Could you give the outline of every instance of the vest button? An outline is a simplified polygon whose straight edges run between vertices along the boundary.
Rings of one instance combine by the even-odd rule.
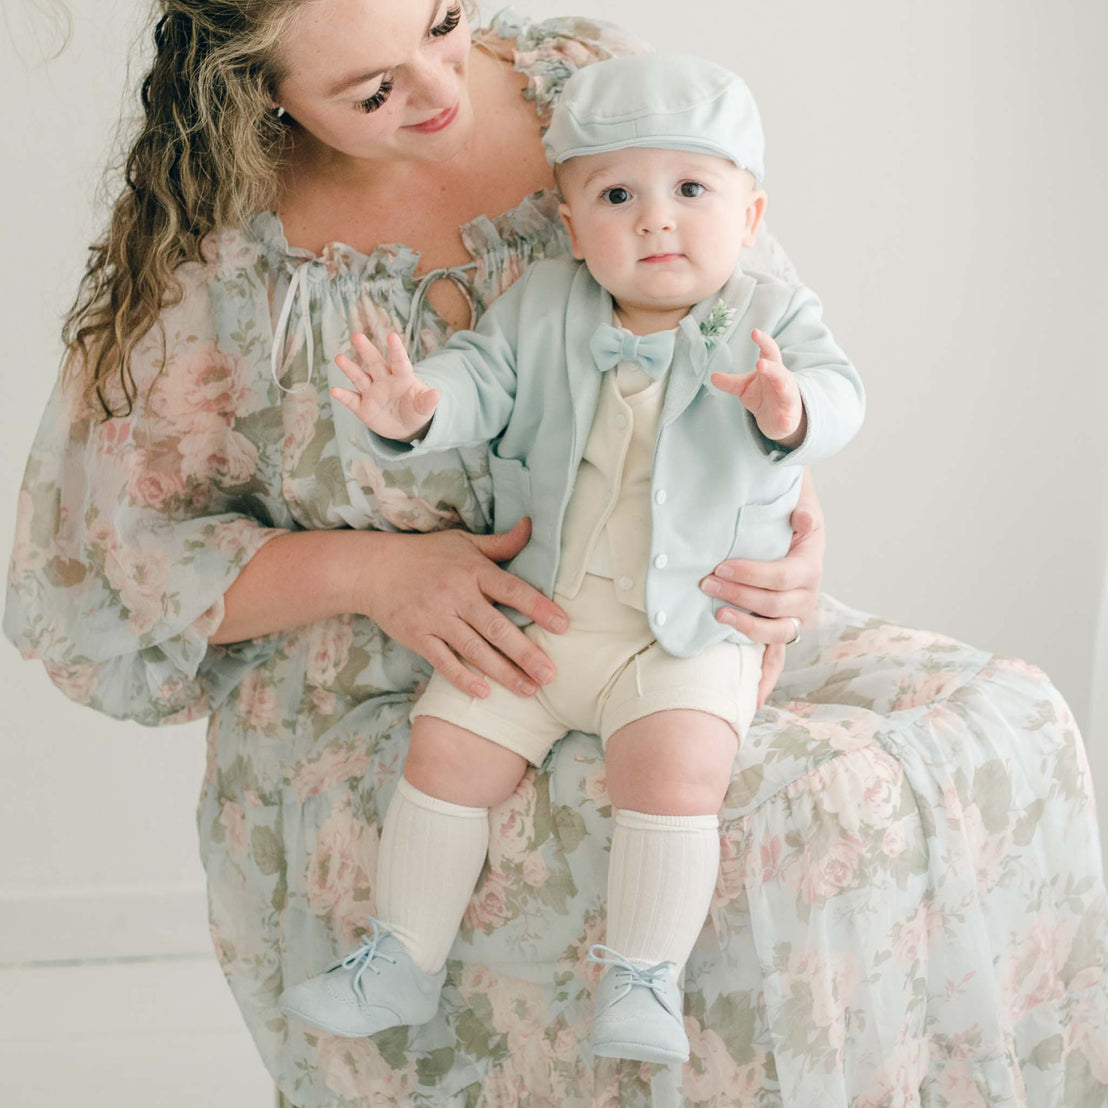
[[[628,424],[627,416],[623,413],[618,413],[615,417],[614,422],[616,427],[621,430],[626,428]]]
[[[662,569],[668,564],[668,557],[663,553],[656,556],[653,563],[656,568]]]
[[[623,576],[618,579],[618,587],[624,590],[628,590],[632,588],[634,583],[632,578],[628,576]]]

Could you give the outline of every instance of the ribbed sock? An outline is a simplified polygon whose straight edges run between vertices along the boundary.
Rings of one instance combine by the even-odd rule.
[[[488,808],[462,806],[427,795],[401,777],[383,823],[377,873],[377,907],[379,919],[390,928],[424,972],[436,973],[446,960],[486,858],[489,832]]]
[[[686,816],[656,815],[624,809],[617,811],[610,855],[606,945],[633,961],[652,964],[662,961],[674,962],[673,976],[679,976],[707,917],[719,870],[719,822],[716,814]]]

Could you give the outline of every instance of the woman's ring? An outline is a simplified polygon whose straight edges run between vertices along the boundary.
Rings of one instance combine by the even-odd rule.
[[[795,626],[793,637],[784,642],[786,646],[794,644],[799,640],[800,636],[801,621],[795,617],[787,617],[791,619]]]

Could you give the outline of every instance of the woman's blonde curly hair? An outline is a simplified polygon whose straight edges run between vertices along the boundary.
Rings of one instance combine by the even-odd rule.
[[[304,0],[159,0],[154,35],[156,57],[140,88],[143,119],[123,166],[125,187],[115,202],[106,234],[94,245],[75,301],[65,318],[62,335],[66,350],[63,375],[80,374],[89,411],[97,398],[106,420],[132,413],[136,389],[128,361],[138,342],[157,324],[160,313],[181,300],[182,288],[173,273],[182,263],[201,260],[202,241],[215,229],[242,225],[250,215],[274,205],[280,163],[289,143],[288,127],[273,111],[273,93],[284,76],[278,49]],[[106,385],[117,378],[126,404],[118,411],[105,396]]]

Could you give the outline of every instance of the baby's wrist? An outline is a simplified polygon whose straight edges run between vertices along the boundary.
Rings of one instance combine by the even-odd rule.
[[[410,443],[419,438],[423,437],[430,427],[433,417],[428,419],[420,426],[406,436],[397,440],[404,443]]]
[[[774,439],[782,448],[791,450],[796,448],[803,442],[806,435],[807,427],[807,423],[806,412],[802,409],[800,420],[795,430],[788,435]]]

